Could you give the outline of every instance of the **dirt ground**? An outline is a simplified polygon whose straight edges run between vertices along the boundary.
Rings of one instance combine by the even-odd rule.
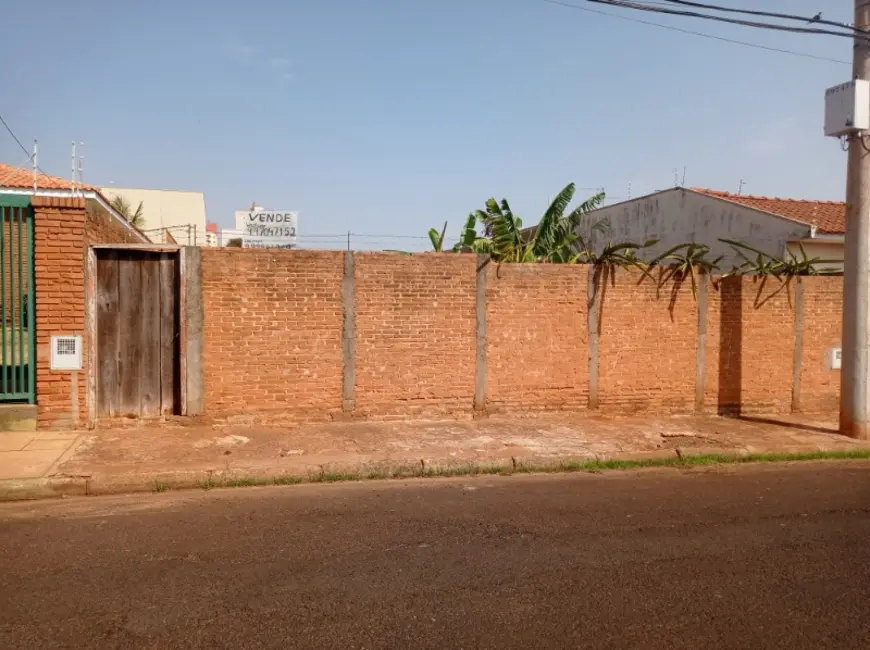
[[[535,418],[492,418],[463,422],[351,422],[275,427],[224,424],[188,426],[177,424],[96,431],[84,435],[72,454],[52,470],[52,476],[127,477],[206,473],[302,474],[327,468],[338,471],[409,464],[440,466],[511,461],[537,461],[627,458],[669,455],[677,448],[692,452],[745,453],[828,451],[870,448],[868,444],[841,437],[830,421],[727,419],[718,417],[622,418],[591,416],[543,416]]]

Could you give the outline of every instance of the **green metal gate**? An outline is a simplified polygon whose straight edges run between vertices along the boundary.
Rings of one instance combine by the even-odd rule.
[[[34,242],[33,211],[29,196],[0,195],[0,328],[2,336],[0,343],[0,361],[2,365],[0,372],[0,402],[22,402],[35,403],[35,370],[36,366],[35,339]]]

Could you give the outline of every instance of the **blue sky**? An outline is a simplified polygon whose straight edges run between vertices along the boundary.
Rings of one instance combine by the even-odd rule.
[[[743,178],[746,193],[843,200],[846,158],[835,141],[822,137],[824,88],[850,79],[850,66],[743,47],[533,0],[353,0],[82,2],[43,0],[4,7],[0,59],[0,113],[26,144],[40,140],[40,166],[51,174],[68,176],[71,140],[85,141],[85,180],[94,184],[205,191],[209,219],[231,227],[233,211],[256,201],[269,208],[300,211],[300,237],[347,232],[418,236],[449,219],[449,233],[457,234],[464,216],[490,196],[507,197],[528,224],[536,221],[550,197],[571,180],[581,187],[604,187],[614,199],[644,193],[674,185],[674,168],[687,168],[686,185],[735,191]],[[787,34],[611,8],[578,0],[565,0],[598,11],[848,61],[852,51],[848,39]],[[725,4],[812,15],[830,3],[823,0],[720,0]],[[26,157],[9,136],[0,131],[0,160],[17,165]],[[850,3],[842,0],[824,17],[848,22]],[[371,246],[415,248],[417,243],[370,239]]]

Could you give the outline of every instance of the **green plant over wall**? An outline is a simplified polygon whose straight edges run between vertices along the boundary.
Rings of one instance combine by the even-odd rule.
[[[534,262],[567,263],[574,261],[577,254],[578,230],[589,212],[597,208],[605,198],[604,192],[594,195],[566,214],[575,193],[575,185],[570,183],[560,191],[547,209],[535,228],[524,229],[522,220],[513,212],[507,199],[497,200],[491,197],[486,203],[485,209],[476,211],[477,220],[483,225],[483,238],[489,241],[489,253],[495,262]]]
[[[440,234],[436,228],[429,228],[428,235],[432,244],[434,252],[443,252],[443,247],[448,223],[446,220]]]
[[[483,237],[479,237],[476,229],[477,219],[476,214],[472,213],[468,215],[460,235],[459,240],[449,251],[445,251],[444,247],[446,240],[446,233],[448,224],[446,221],[440,233],[436,228],[429,228],[428,235],[434,252],[449,252],[458,253],[462,252],[473,253],[484,253],[488,254],[491,250],[491,241]]]
[[[814,276],[840,274],[840,269],[830,267],[841,263],[837,260],[820,258],[820,257],[809,258],[802,244],[799,244],[800,256],[787,255],[784,259],[766,253],[747,244],[733,240],[725,239],[718,240],[729,245],[740,257],[743,261],[736,267],[722,276],[739,275],[772,276],[779,279],[800,276]]]
[[[711,276],[718,268],[723,256],[710,260],[710,247],[705,244],[691,243],[685,243],[673,247],[652,260],[650,266],[656,266],[662,269],[662,273],[659,279],[660,286],[673,279],[681,282],[689,278],[692,288],[693,296],[697,296],[698,283],[703,276]]]

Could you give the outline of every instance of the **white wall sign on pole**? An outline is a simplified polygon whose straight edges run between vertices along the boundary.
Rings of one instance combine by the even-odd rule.
[[[241,234],[242,243],[244,248],[296,248],[297,242],[298,212],[292,211],[277,211],[258,209],[254,210],[235,211],[236,228]]]

